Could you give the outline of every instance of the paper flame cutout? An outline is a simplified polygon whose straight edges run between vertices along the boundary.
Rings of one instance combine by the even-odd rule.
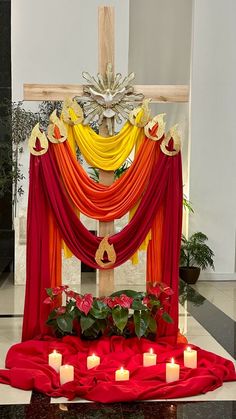
[[[171,128],[170,129],[166,136],[163,140],[160,146],[162,152],[165,154],[169,156],[173,156],[179,153],[179,152],[181,148],[181,140],[179,132],[177,130],[178,124],[177,124]],[[168,150],[167,148],[171,139],[173,140],[173,145],[172,150]]]
[[[165,113],[155,116],[144,128],[144,130],[145,136],[155,141],[156,141],[160,140],[163,136],[165,132],[165,129],[166,123],[164,120]],[[158,126],[155,135],[151,135],[151,132],[154,127],[157,123]]]
[[[67,138],[67,130],[62,120],[58,118],[56,109],[54,110],[50,116],[50,123],[47,130],[47,135],[49,140],[53,143],[59,143],[64,142]]]
[[[100,267],[105,268],[111,267],[115,263],[116,259],[116,253],[113,245],[109,244],[108,240],[108,236],[105,236],[100,243],[95,255],[95,259],[97,263]],[[105,261],[104,263],[104,258],[105,252],[107,253],[108,261]]]
[[[38,156],[38,155],[42,155],[46,153],[48,149],[48,140],[44,132],[41,131],[39,127],[39,123],[37,123],[33,129],[29,138],[28,142],[28,146],[31,153],[32,154]]]

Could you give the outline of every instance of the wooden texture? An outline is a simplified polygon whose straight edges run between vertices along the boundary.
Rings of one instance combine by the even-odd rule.
[[[24,84],[24,101],[61,100],[62,101],[69,97],[70,98],[83,95],[83,85],[75,85],[73,84],[69,85],[49,84]],[[143,93],[146,98],[151,98],[153,103],[179,103],[189,102],[189,85],[135,85],[134,88],[136,93]]]
[[[98,40],[99,44],[98,59],[98,66],[100,74],[105,74],[107,65],[108,63],[112,64],[114,72],[115,60],[115,15],[113,6],[99,6],[98,13]]]
[[[105,74],[108,63],[112,63],[114,72],[114,7],[108,6],[100,6],[98,14],[98,38],[99,42],[98,63],[98,70],[101,74]],[[114,290],[114,269],[101,270],[101,268],[98,273],[99,277],[99,296],[110,295]],[[109,222],[99,222],[99,236],[113,235],[114,231],[114,221]],[[114,172],[106,172],[99,169],[99,182],[110,186],[114,180]],[[106,122],[104,122],[100,128],[99,132],[103,137],[109,136],[107,131]]]

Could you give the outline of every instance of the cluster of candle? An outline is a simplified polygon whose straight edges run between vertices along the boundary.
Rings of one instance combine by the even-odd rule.
[[[51,367],[55,369],[54,370],[60,374],[60,381],[61,385],[74,380],[74,367],[71,365],[62,365],[62,354],[58,353],[55,349],[51,354],[48,355],[48,362]]]
[[[61,385],[74,380],[74,367],[71,365],[62,365],[62,355],[55,350],[48,356],[48,361],[49,365],[57,371],[60,375],[60,381]],[[166,381],[167,383],[179,380],[180,369],[180,365],[175,363],[173,357],[170,363],[166,363]],[[197,368],[197,351],[192,349],[191,347],[187,347],[184,351],[184,366],[190,368]],[[149,351],[143,354],[143,366],[146,367],[156,365],[157,355],[154,353],[152,347]],[[130,371],[121,367],[120,369],[115,371],[115,381],[125,381],[129,380]],[[87,357],[87,369],[90,369],[100,365],[100,357],[94,354]]]

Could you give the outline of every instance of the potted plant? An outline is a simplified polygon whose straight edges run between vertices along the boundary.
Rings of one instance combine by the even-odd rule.
[[[214,254],[210,247],[205,243],[208,239],[206,235],[201,232],[195,232],[188,240],[183,234],[182,237],[181,249],[180,258],[180,263],[179,274],[181,279],[190,284],[195,284],[200,274],[201,269],[205,270],[208,266],[214,269],[214,262],[213,260]]]
[[[82,295],[71,290],[66,285],[53,288],[48,288],[46,291],[48,296],[44,302],[51,305],[51,310],[46,324],[52,327],[56,336],[60,337],[69,334],[73,334],[88,339],[95,339],[101,336],[108,336],[117,335],[127,337],[137,336],[139,339],[143,336],[153,340],[158,332],[158,323],[160,319],[171,324],[173,321],[168,312],[170,304],[170,297],[173,293],[170,287],[162,283],[156,283],[149,287],[148,292],[138,292],[131,290],[124,290],[114,293],[110,296],[97,298],[89,294]],[[63,294],[66,298],[61,298]],[[61,301],[65,302],[61,306]]]

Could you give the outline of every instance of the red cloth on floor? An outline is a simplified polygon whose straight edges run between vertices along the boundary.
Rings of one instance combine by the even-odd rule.
[[[137,338],[125,339],[121,337],[102,338],[95,341],[84,341],[77,337],[67,336],[62,339],[45,338],[44,340],[30,340],[12,346],[8,352],[6,360],[6,367],[10,370],[0,370],[0,382],[25,390],[36,390],[53,397],[64,396],[71,399],[77,396],[90,400],[105,403],[140,400],[178,398],[196,395],[213,390],[222,385],[223,382],[236,380],[235,368],[232,362],[221,357],[192,345],[198,352],[198,369],[189,369],[183,366],[183,352],[186,347],[185,344],[170,345],[164,338],[157,342]],[[48,355],[55,349],[63,355],[63,363],[74,365],[75,369],[75,380],[62,386],[59,382],[59,375],[48,364]],[[165,375],[166,363],[173,357],[180,366],[180,380],[172,383],[165,383]],[[148,352],[151,347],[157,355],[157,366],[148,367],[142,367],[142,353]],[[122,366],[130,370],[130,380],[125,382],[114,382],[115,371]],[[86,365],[86,357],[93,353],[101,357],[101,365],[88,371]]]

